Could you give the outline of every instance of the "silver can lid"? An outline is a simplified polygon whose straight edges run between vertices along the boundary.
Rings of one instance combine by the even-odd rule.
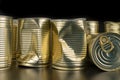
[[[90,44],[89,47],[90,56],[92,59],[92,60],[96,66],[97,66],[101,69],[107,71],[114,71],[120,69],[120,35],[115,33],[103,33],[99,35],[95,38],[93,40]]]

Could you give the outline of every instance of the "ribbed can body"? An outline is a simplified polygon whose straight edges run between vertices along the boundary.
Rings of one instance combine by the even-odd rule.
[[[10,67],[11,66],[12,52],[12,43],[11,41],[12,37],[11,39],[12,35],[12,18],[7,16],[0,16],[0,69],[5,69]]]
[[[109,32],[116,33],[120,34],[120,24],[117,22],[107,21],[104,23],[105,27],[105,32]]]
[[[86,34],[84,30],[85,20],[84,18],[81,18],[77,19],[56,19],[52,20],[52,35],[53,39],[52,40],[53,44],[52,53],[52,67],[57,69],[68,70],[77,70],[81,69],[81,66],[83,66],[83,61],[86,55],[86,47],[87,49],[86,40]]]
[[[18,59],[19,65],[23,66],[34,67],[46,67],[49,61],[49,44],[50,28],[50,24],[49,24],[50,22],[48,18],[22,18],[24,19],[19,19],[19,37],[18,50],[19,48],[18,52],[19,56],[18,54],[19,58]]]
[[[95,38],[99,33],[99,22],[97,21],[86,21],[85,32],[86,30],[87,39],[87,43],[89,43],[91,39]]]
[[[120,69],[120,60],[119,62],[120,58],[120,44],[119,46],[120,39],[120,35],[116,33],[103,33],[99,35],[90,42],[89,47],[89,54],[94,64],[101,69],[107,71],[114,71]]]

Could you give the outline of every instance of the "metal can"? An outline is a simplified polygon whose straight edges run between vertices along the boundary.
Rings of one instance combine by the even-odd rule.
[[[49,59],[49,44],[50,28],[50,19],[46,18],[22,18],[24,19],[19,19],[19,40],[18,47],[19,57],[17,61],[18,61],[18,65],[20,66],[35,67],[46,67],[48,65]]]
[[[103,24],[105,24],[105,32],[111,32],[120,34],[120,24],[117,22],[107,21]]]
[[[18,38],[18,20],[17,19],[13,19],[13,23],[12,32],[12,49],[13,47],[12,52],[12,59],[15,60],[16,60],[17,50]]]
[[[12,44],[10,43],[12,43],[11,39],[12,40],[11,36],[12,38],[12,29],[11,31],[12,27],[12,17],[6,16],[2,16],[1,14],[0,19],[0,69],[5,69],[10,68],[11,64],[12,54],[11,56],[12,50]]]
[[[89,47],[89,54],[94,64],[101,69],[105,71],[114,71],[120,69],[120,60],[119,62],[120,58],[120,52],[119,54],[120,50],[120,43],[119,45],[120,41],[120,35],[116,33],[103,33],[99,35],[90,42]]]
[[[89,43],[91,39],[95,38],[98,34],[99,32],[99,22],[97,21],[86,21],[85,32],[86,30],[87,39],[87,43]]]
[[[78,19],[56,19],[52,20],[52,29],[53,41],[52,39],[53,43],[52,56],[52,67],[57,69],[68,70],[77,70],[82,69],[83,63],[83,61],[86,55],[86,50],[87,46],[86,41],[86,34],[84,30],[85,20],[85,18],[80,18]]]

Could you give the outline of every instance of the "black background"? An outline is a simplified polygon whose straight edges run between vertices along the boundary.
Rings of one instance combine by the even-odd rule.
[[[57,0],[51,1],[53,0],[38,0],[40,1],[32,0],[0,0],[0,12],[3,14],[10,15],[16,18],[21,17],[32,17],[32,16],[36,17],[41,16],[55,18],[69,18],[82,17],[86,17],[91,20],[96,20],[103,21],[108,20],[119,21],[120,19],[119,3],[118,1],[118,5],[116,1],[111,1],[111,3],[107,1],[106,2],[102,2],[97,0],[98,1],[91,1],[93,0],[88,1],[82,0],[78,1],[74,0],[75,1],[71,0],[67,1]]]
[[[113,1],[101,1],[95,0],[97,1],[87,0],[82,0],[78,1],[74,0],[65,1],[59,0],[38,0],[40,1],[34,0],[0,0],[0,14],[3,15],[13,16],[14,18],[31,17],[41,17],[58,18],[77,18],[84,17],[88,19],[86,20],[98,20],[100,23],[100,32],[102,32],[104,31],[103,22],[106,21],[120,21],[120,15],[119,6],[119,2]]]
[[[74,18],[85,17],[89,20],[98,20],[100,23],[100,28],[99,26],[100,32],[103,32],[104,30],[103,22],[106,21],[120,21],[120,15],[119,2],[113,1],[112,0],[110,4],[110,0],[105,2],[97,1],[99,0],[94,1],[88,0],[90,1],[81,1],[83,0],[78,1],[74,0],[70,0],[65,2],[65,0],[64,1],[60,0],[53,1],[49,0],[38,0],[40,1],[32,0],[0,0],[0,14],[3,15],[13,16],[14,18],[29,17],[41,17],[60,18]],[[27,78],[31,78],[32,79],[34,77],[36,78],[32,80],[38,79],[42,79],[42,78],[46,80],[56,80],[56,78],[59,80],[65,80],[69,78],[72,74],[73,76],[74,77],[69,80],[76,78],[76,76],[78,73],[74,75],[74,73],[73,72],[59,71],[52,69],[52,71],[50,70],[46,70],[46,68],[44,73],[44,70],[39,70],[28,68],[20,68],[15,66],[17,65],[14,65],[13,69],[11,69],[7,71],[0,71],[0,75],[5,75],[0,77],[1,78],[0,80],[19,80]],[[118,75],[114,74],[114,72],[111,72],[105,73],[96,67],[91,66],[87,65],[87,66],[84,72],[85,72],[85,78],[89,78],[86,80],[90,80],[90,76],[94,78],[93,74],[98,75],[98,77],[96,80],[102,79],[101,78],[101,75],[99,78],[99,73],[101,72],[105,75],[102,77],[110,75],[109,76],[111,79],[111,75],[114,79],[119,79],[119,72]],[[44,75],[43,74],[48,75],[51,77],[37,76],[40,75]],[[79,79],[82,76],[78,76],[77,75],[78,79],[75,80],[81,80]],[[63,75],[62,79],[59,76]],[[36,76],[30,76],[31,75],[29,74],[34,75]],[[106,79],[106,78],[102,78],[103,79],[107,80]],[[50,79],[53,78],[55,79]],[[54,76],[53,74],[54,72]],[[67,77],[65,76],[67,75]],[[65,74],[66,72],[66,75]],[[7,79],[8,78],[10,79]],[[46,79],[47,78],[49,79]]]

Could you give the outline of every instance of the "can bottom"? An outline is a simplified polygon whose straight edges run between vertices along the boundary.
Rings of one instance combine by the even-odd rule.
[[[53,65],[52,64],[52,68],[53,68],[61,70],[83,70],[84,69],[83,66],[75,67],[64,67]]]
[[[19,66],[32,67],[47,67],[49,65],[47,64],[35,64],[23,63],[18,63]]]

